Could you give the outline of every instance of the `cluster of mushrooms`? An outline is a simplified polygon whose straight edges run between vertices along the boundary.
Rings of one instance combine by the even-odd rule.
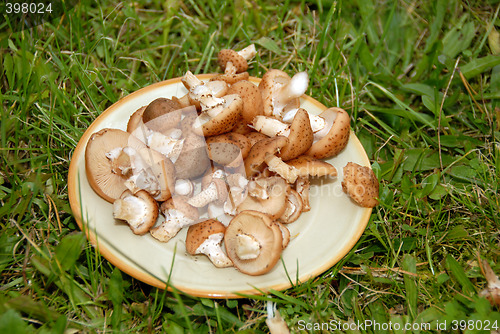
[[[180,79],[189,92],[181,97],[161,97],[134,112],[128,121],[127,131],[105,128],[93,134],[88,142],[85,155],[87,179],[98,195],[113,204],[113,218],[125,221],[134,233],[140,235],[148,233],[160,242],[167,242],[176,236],[181,229],[188,228],[185,243],[187,253],[192,255],[205,254],[216,267],[235,267],[244,274],[263,275],[274,267],[290,240],[290,233],[286,225],[296,221],[302,212],[310,210],[309,191],[311,177],[337,177],[337,168],[321,159],[334,157],[346,147],[350,132],[350,117],[342,108],[330,108],[317,115],[312,115],[302,108],[300,98],[308,88],[308,76],[306,72],[297,73],[292,77],[280,70],[272,69],[265,73],[258,85],[249,81],[248,61],[256,55],[255,45],[251,45],[239,51],[224,49],[219,52],[218,61],[222,71],[204,82],[189,71]],[[343,171],[342,189],[360,206],[371,207],[377,205],[378,181],[370,168],[349,162]]]

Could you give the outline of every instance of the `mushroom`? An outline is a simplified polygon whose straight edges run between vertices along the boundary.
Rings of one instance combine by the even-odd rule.
[[[241,165],[243,161],[243,159],[247,157],[251,147],[248,139],[244,135],[232,132],[216,136],[206,138],[206,142],[209,156],[211,160],[218,164],[228,167],[235,167]]]
[[[187,179],[177,179],[175,182],[174,190],[174,194],[180,196],[184,196],[189,197],[193,194],[194,190],[194,185],[192,181]]]
[[[370,208],[374,207],[378,204],[379,186],[378,180],[373,171],[370,167],[360,165],[350,161],[343,169],[343,173],[342,190],[355,202],[361,206]]]
[[[164,134],[172,128],[178,128],[178,125],[181,120],[182,111],[180,103],[174,100],[166,98],[157,98],[148,104],[143,113],[142,120],[146,127],[156,132]]]
[[[281,120],[284,114],[288,111],[299,107],[300,103],[299,98],[304,94],[308,87],[309,79],[306,72],[300,72],[295,74],[292,78],[285,72],[273,68],[264,74],[260,83],[259,84],[259,88],[261,92],[264,105],[264,115],[269,116],[273,116],[278,119]]]
[[[210,165],[210,159],[209,159],[204,137],[198,135],[192,132],[188,132],[185,135],[181,153],[174,164],[176,177],[180,179],[192,179],[202,175]]]
[[[250,147],[254,147],[252,146],[259,141],[270,137],[259,132],[250,132],[246,134],[245,135],[247,139],[248,139],[250,143]]]
[[[270,177],[261,177],[249,182],[248,188],[250,189],[255,181],[262,190],[263,196],[248,196],[237,206],[237,213],[248,210],[258,211],[268,215],[273,219],[277,219],[282,216],[286,208],[286,201],[288,189],[290,187],[284,179],[278,176],[274,176]]]
[[[301,213],[303,208],[303,204],[302,199],[299,193],[295,190],[289,188],[286,198],[286,205],[284,213],[279,217],[279,221],[286,224],[292,223],[298,219]]]
[[[284,320],[281,316],[279,311],[276,308],[276,304],[271,301],[267,301],[267,317],[265,321],[269,329],[269,334],[289,334],[290,332],[288,326]]]
[[[126,189],[125,182],[127,180],[130,167],[130,160],[122,158],[119,153],[125,147],[130,147],[137,150],[146,148],[145,144],[129,133],[118,129],[105,128],[91,135],[86,147],[85,156],[85,167],[87,179],[90,185],[98,195],[107,201],[112,203],[115,199],[119,198]]]
[[[128,179],[125,182],[125,186],[134,193],[139,190],[145,190],[151,194],[157,201],[165,201],[171,197],[171,190],[174,190],[175,178],[174,165],[170,160],[160,153],[154,150],[147,148],[143,148],[136,151],[129,147],[125,147],[121,152],[119,156],[131,160],[131,166]]]
[[[121,197],[115,200],[113,204],[113,215],[115,219],[123,220],[127,222],[130,228],[134,234],[141,235],[147,233],[157,220],[159,213],[158,205],[154,198],[147,192],[142,189],[134,194],[127,190],[121,195]]]
[[[247,80],[242,80],[231,85],[228,90],[226,94],[237,94],[241,97],[243,101],[243,105],[241,113],[241,118],[243,122],[248,124],[252,122],[255,117],[259,115],[263,115],[264,111],[262,96],[259,89],[256,85],[251,82]]]
[[[165,217],[165,220],[158,226],[151,229],[150,232],[151,236],[162,242],[167,242],[178,234],[177,233],[183,228],[198,223],[199,214],[198,209],[190,205],[187,200],[187,197],[181,196],[175,196],[161,204],[160,209]]]
[[[500,280],[493,270],[486,259],[480,259],[479,263],[482,274],[486,278],[487,282],[487,287],[479,292],[479,296],[484,297],[489,301],[492,306],[500,306]]]
[[[259,116],[255,116],[253,124],[256,130],[263,133],[268,136],[272,137],[278,135],[286,136],[289,140],[288,144],[283,147],[280,151],[279,156],[285,161],[298,157],[309,149],[313,142],[313,132],[310,125],[309,116],[305,109],[299,108],[291,124],[283,123],[273,117]]]
[[[241,115],[241,110],[243,105],[243,101],[239,95],[235,94],[227,95],[220,99],[220,103],[214,104],[210,104],[210,108],[205,109],[196,119],[193,125],[193,130],[197,135],[213,136],[229,132],[234,128]]]
[[[296,181],[295,184],[295,189],[300,196],[302,201],[303,206],[302,207],[302,211],[305,212],[310,211],[311,208],[309,199],[310,185],[309,177],[303,177],[299,176]]]
[[[299,175],[299,171],[295,167],[291,166],[286,163],[280,158],[273,154],[267,153],[265,157],[265,161],[268,166],[268,170],[276,173],[285,179],[289,183],[291,184],[295,182]]]
[[[299,177],[310,177],[308,176],[317,177],[324,177],[322,176],[337,177],[337,171],[335,167],[329,163],[325,161],[319,160],[312,157],[306,155],[302,155],[294,159],[287,161],[287,164],[297,169],[298,171]]]
[[[248,60],[252,58],[256,55],[256,49],[254,44],[252,44],[239,51],[235,51],[230,49],[223,49],[219,51],[218,56],[218,63],[222,71],[226,71],[228,63],[235,68],[234,72],[237,73],[245,72],[248,68]]]
[[[332,157],[340,153],[347,145],[350,133],[350,118],[346,111],[340,108],[332,107],[324,111],[319,115],[326,121],[326,126],[321,130],[315,133],[314,134],[314,141],[310,148],[304,153],[318,159],[322,159]]]
[[[266,154],[270,154],[273,155],[279,152],[288,142],[288,138],[283,136],[274,136],[276,137],[266,138],[261,140],[255,143],[250,150],[249,154],[245,160],[245,168],[247,177],[250,177],[261,172],[263,170],[265,162]]]
[[[143,106],[137,110],[131,115],[127,124],[127,132],[133,135],[137,138],[143,142],[147,144],[147,136],[150,134],[151,130],[144,125],[142,118],[144,111],[148,106]]]
[[[233,266],[231,259],[225,254],[221,246],[226,228],[221,222],[213,219],[210,219],[196,224],[189,227],[186,237],[186,249],[189,254],[194,255],[202,254],[206,255],[217,268],[224,268]]]
[[[224,180],[220,178],[213,178],[210,183],[197,194],[191,197],[188,201],[189,204],[195,207],[200,208],[205,206],[213,202],[218,205],[220,205],[224,203],[227,197],[227,186]]]
[[[226,93],[229,85],[223,81],[210,81],[205,83],[199,79],[191,72],[187,71],[181,79],[181,81],[188,90],[187,96],[190,104],[195,106],[199,110],[203,110],[210,107],[212,105],[222,103],[221,99]]]
[[[226,229],[224,240],[227,255],[232,261],[235,267],[243,273],[251,275],[261,275],[270,271],[277,263],[281,255],[283,248],[283,241],[282,232],[278,224],[272,221],[270,217],[263,213],[255,211],[243,211],[233,218]]]

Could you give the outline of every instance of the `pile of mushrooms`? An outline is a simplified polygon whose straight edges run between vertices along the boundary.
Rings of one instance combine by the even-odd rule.
[[[328,108],[319,115],[313,115],[301,106],[301,96],[306,92],[309,78],[306,72],[299,72],[291,77],[282,70],[272,69],[265,73],[258,85],[249,81],[248,62],[256,53],[255,46],[251,45],[240,51],[226,49],[219,52],[218,61],[221,71],[205,82],[188,71],[181,80],[188,92],[183,96],[160,97],[134,112],[127,123],[127,131],[107,128],[94,133],[87,144],[85,155],[87,180],[98,195],[113,205],[113,217],[127,223],[134,234],[149,234],[160,242],[168,242],[183,229],[187,229],[185,244],[187,253],[194,255],[206,255],[216,267],[234,267],[247,275],[263,275],[273,268],[290,241],[290,233],[286,225],[297,220],[302,212],[310,211],[309,190],[311,177],[338,177],[336,168],[324,160],[338,155],[347,145],[350,132],[350,116],[341,108]],[[370,168],[351,162],[343,169],[342,188],[353,201],[362,207],[372,207],[378,204],[378,181]]]

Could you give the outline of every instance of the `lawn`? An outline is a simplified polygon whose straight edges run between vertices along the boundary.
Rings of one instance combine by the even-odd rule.
[[[499,305],[493,307],[480,292],[488,285],[480,265],[485,259],[496,273],[500,273],[499,197],[500,155],[500,3],[496,0],[381,1],[369,0],[343,1],[173,1],[99,2],[80,0],[61,10],[61,15],[31,29],[18,30],[15,24],[0,19],[0,164],[0,273],[0,333],[150,332],[181,333],[268,332],[265,322],[267,301],[274,302],[292,332],[334,332],[338,324],[343,332],[403,333],[404,324],[431,324],[431,329],[410,328],[405,332],[448,332],[496,330],[500,327]],[[380,183],[380,203],[373,211],[363,236],[343,259],[318,277],[286,290],[252,298],[212,300],[153,288],[119,271],[94,249],[81,233],[72,214],[68,199],[67,172],[75,146],[86,129],[100,113],[124,96],[150,84],[182,75],[189,70],[196,74],[217,72],[216,52],[224,48],[240,49],[254,42],[259,52],[249,68],[250,75],[261,77],[269,68],[278,68],[290,74],[306,70],[311,80],[307,93],[328,106],[340,106],[350,114],[352,129],[363,145]],[[381,328],[348,326],[371,323],[385,324]]]

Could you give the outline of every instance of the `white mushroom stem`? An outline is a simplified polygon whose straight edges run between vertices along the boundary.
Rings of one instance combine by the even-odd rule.
[[[279,89],[277,93],[273,97],[273,114],[281,118],[281,114],[286,105],[293,99],[301,97],[306,91],[308,86],[309,80],[307,72],[299,72],[294,75],[289,82]]]
[[[326,124],[326,123],[325,119],[317,115],[313,115],[308,113],[309,118],[312,130],[315,133],[325,128]],[[299,109],[295,108],[285,113],[282,120],[286,123],[292,123],[293,120],[296,114]]]
[[[299,170],[296,168],[287,164],[280,158],[275,156],[268,153],[265,158],[265,161],[270,171],[275,172],[285,179],[290,184],[294,183],[297,179],[299,175]]]
[[[209,236],[196,250],[196,254],[205,254],[216,267],[221,268],[229,267],[233,265],[232,261],[231,261],[223,251],[221,247],[222,240],[225,234],[221,233],[217,233]]]
[[[169,209],[165,214],[165,221],[161,225],[150,230],[152,236],[160,241],[165,242],[176,236],[179,231],[183,228],[192,225],[197,222],[185,216],[183,212],[175,209]]]
[[[261,246],[259,242],[252,236],[247,234],[237,234],[236,239],[237,246],[236,247],[236,254],[240,260],[249,260],[257,258],[259,255],[261,250]]]
[[[248,60],[253,58],[257,53],[255,46],[255,44],[250,44],[250,45],[244,48],[239,51],[236,52],[245,59]]]
[[[286,334],[290,333],[289,329],[286,323],[281,316],[279,311],[276,308],[276,304],[271,301],[267,301],[267,316],[266,323],[268,326],[270,334]]]
[[[133,169],[133,173],[123,184],[133,193],[134,193],[142,189],[146,191],[155,197],[160,193],[161,189],[160,184],[158,180],[149,167],[148,169],[141,169],[139,170]]]
[[[188,204],[198,208],[203,207],[208,204],[219,199],[219,194],[217,186],[214,182],[211,182],[206,188],[197,194],[192,197],[188,200]]]
[[[194,187],[193,182],[187,179],[178,179],[175,181],[174,190],[175,194],[183,196],[191,196],[194,190]]]
[[[284,123],[273,117],[259,115],[254,118],[253,122],[253,126],[255,130],[268,136],[272,137],[280,135],[288,137],[290,133],[290,124]]]
[[[201,85],[204,83],[196,77],[191,71],[187,71],[183,77],[182,80],[189,88],[188,89],[190,90],[197,86]]]
[[[225,67],[224,74],[231,75],[232,75],[236,74],[237,70],[237,69],[231,61],[227,61]]]
[[[128,224],[133,228],[137,228],[143,224],[144,224],[146,219],[148,215],[148,207],[146,202],[140,198],[131,195],[121,199],[116,199],[113,204],[113,214],[114,218],[127,221]]]

